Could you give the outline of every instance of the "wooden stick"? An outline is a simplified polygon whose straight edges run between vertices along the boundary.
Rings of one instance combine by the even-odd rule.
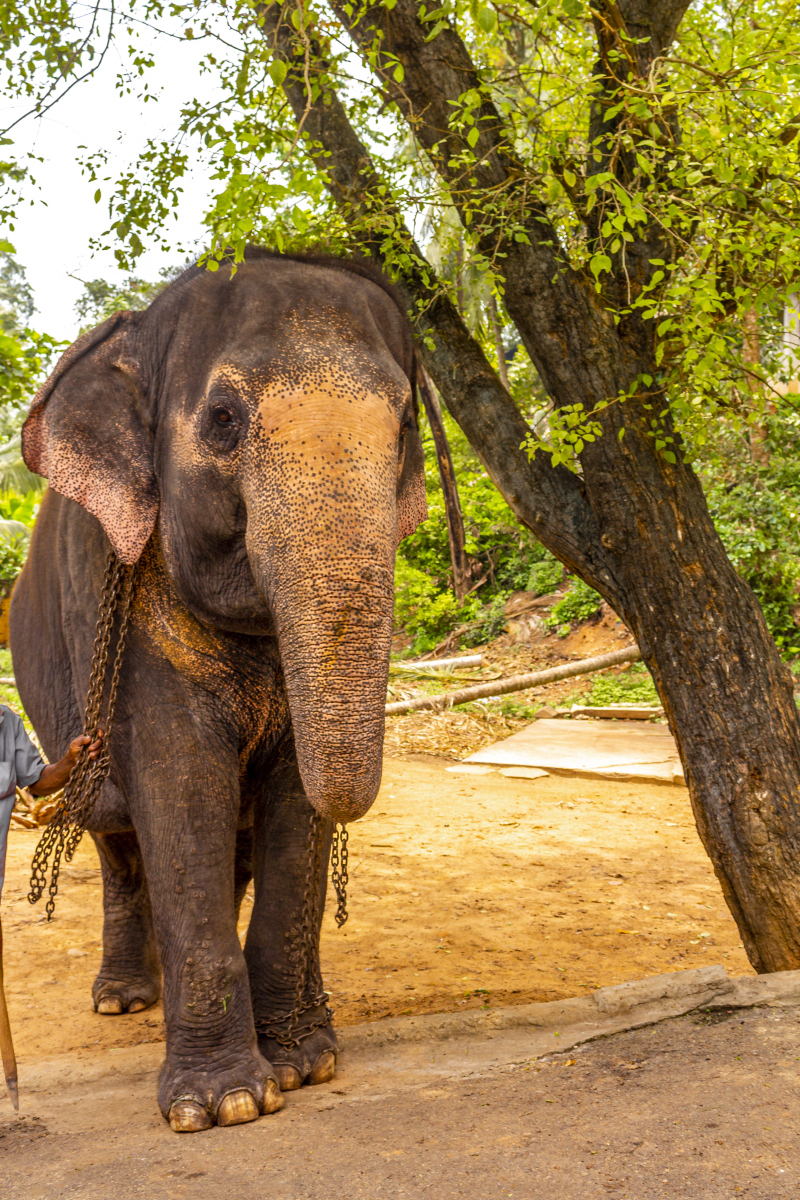
[[[638,647],[629,647],[600,656],[533,673],[515,676],[493,682],[488,682],[437,696],[429,696],[414,700],[393,702],[386,705],[385,710],[387,715],[426,709],[436,709],[445,708],[483,698],[502,695],[553,682],[562,679],[598,671],[616,665],[640,660],[641,656]]]
[[[0,922],[0,1052],[2,1059],[6,1083],[10,1099],[15,1111],[19,1110],[17,1066],[3,984],[3,963],[2,954],[3,948],[2,925]]]

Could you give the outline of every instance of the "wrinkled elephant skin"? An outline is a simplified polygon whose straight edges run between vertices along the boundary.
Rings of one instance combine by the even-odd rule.
[[[386,285],[365,268],[335,260],[286,258],[251,249],[235,272],[189,269],[142,313],[120,313],[71,346],[35,400],[22,436],[26,462],[50,481],[11,611],[12,652],[21,696],[49,757],[58,756],[81,723],[108,540],[125,563],[136,563],[135,590],[111,747],[111,771],[90,821],[104,882],[104,954],[92,994],[97,1013],[136,1011],[156,1001],[162,981],[168,1046],[157,1095],[162,1112],[181,1133],[248,1121],[282,1106],[281,1091],[332,1077],[337,1043],[324,1006],[317,954],[303,986],[300,1040],[290,1049],[279,1043],[293,1010],[312,814],[323,817],[323,864],[327,864],[333,820],[350,821],[366,812],[379,789],[396,543],[426,516],[422,452],[416,422],[413,351],[409,326]],[[256,898],[243,954],[236,934],[236,912],[252,877]],[[325,886],[316,903],[316,950]]]

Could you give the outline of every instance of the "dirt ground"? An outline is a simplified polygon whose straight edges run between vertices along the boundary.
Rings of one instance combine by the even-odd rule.
[[[386,758],[382,790],[369,816],[351,827],[350,920],[341,932],[335,927],[330,900],[322,938],[323,972],[339,1026],[396,1015],[555,999],[662,972],[721,962],[731,976],[752,973],[695,828],[684,787],[617,783],[554,776],[533,780],[451,774],[442,758]],[[11,832],[3,912],[7,996],[21,1070],[28,1059],[161,1041],[163,1032],[160,1008],[116,1018],[92,1013],[89,990],[100,957],[101,907],[99,868],[91,840],[86,836],[72,865],[64,869],[54,921],[46,924],[41,905],[31,908],[26,899],[30,860],[39,833],[16,829]],[[245,899],[240,930],[244,934],[251,904]]]
[[[46,1089],[22,1094],[23,1110],[16,1118],[7,1107],[0,1112],[0,1192],[5,1200],[193,1200],[214,1195],[226,1200],[268,1193],[275,1200],[398,1200],[662,1200],[798,1200],[800,1185],[796,1148],[800,1124],[797,1064],[800,1053],[800,1008],[791,1005],[687,1015],[532,1060],[517,1032],[497,1033],[491,1042],[465,1038],[412,1051],[386,1048],[368,1055],[344,1052],[336,1080],[288,1094],[285,1110],[254,1123],[182,1137],[172,1133],[154,1105],[156,1066],[118,1069],[111,1053],[93,1078],[55,1063]],[[490,1052],[494,1064],[476,1068],[475,1055]]]

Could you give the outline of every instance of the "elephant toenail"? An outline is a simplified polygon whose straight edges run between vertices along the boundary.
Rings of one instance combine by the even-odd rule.
[[[110,1015],[120,1015],[123,1011],[123,1006],[120,997],[116,996],[106,996],[101,998],[97,1004],[96,1011],[101,1014]]]
[[[311,1085],[321,1084],[329,1081],[334,1078],[336,1062],[336,1057],[332,1050],[326,1050],[319,1055],[313,1067],[307,1082]]]
[[[148,1007],[148,1005],[146,1001],[140,998],[135,998],[130,1003],[128,1007],[128,1012],[131,1013],[142,1011]]]
[[[259,1117],[259,1108],[251,1093],[245,1089],[240,1089],[229,1093],[224,1097],[219,1107],[217,1117],[217,1124],[224,1127],[252,1121]]]
[[[283,1064],[273,1064],[273,1068],[275,1072],[281,1092],[300,1089],[301,1083],[301,1077],[299,1071],[294,1066],[285,1063]]]
[[[264,1098],[262,1106],[262,1110],[264,1114],[270,1114],[279,1111],[284,1105],[284,1101],[278,1084],[275,1080],[269,1079],[266,1081]]]
[[[174,1101],[169,1110],[169,1121],[173,1130],[180,1133],[201,1131],[211,1128],[213,1124],[211,1117],[203,1106],[196,1099],[184,1098]]]

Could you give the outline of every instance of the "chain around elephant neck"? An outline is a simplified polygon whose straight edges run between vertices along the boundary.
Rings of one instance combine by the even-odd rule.
[[[121,668],[128,630],[133,590],[134,567],[123,565],[112,548],[107,558],[98,615],[88,691],[82,731],[94,741],[100,728],[105,732],[97,760],[90,759],[88,743],[82,748],[52,819],[46,828],[34,852],[28,900],[32,905],[40,899],[46,886],[49,863],[52,857],[52,864],[46,911],[48,922],[54,911],[62,857],[69,863],[72,859],[94,807],[102,784],[109,772],[109,743],[114,717]],[[101,718],[108,669],[109,651],[117,613],[120,618],[109,688],[106,716]]]

